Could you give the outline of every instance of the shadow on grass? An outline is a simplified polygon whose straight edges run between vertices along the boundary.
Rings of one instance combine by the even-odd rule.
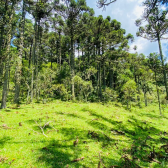
[[[12,138],[8,136],[4,136],[4,137],[0,139],[0,148],[3,148],[6,143],[8,143],[8,140],[9,142]]]
[[[60,112],[56,112],[56,114],[65,115],[69,117],[77,118],[86,119],[84,117],[76,115],[77,114],[70,113],[62,112],[58,111]]]
[[[85,130],[81,129],[82,130],[78,129],[74,128],[75,127],[68,128],[64,128],[66,127],[62,128],[58,131],[63,135],[69,140],[76,140],[76,136],[77,138],[78,136],[79,140],[84,140],[87,135],[88,131],[89,130]]]
[[[113,130],[112,128],[111,131],[112,131],[127,137],[130,139],[131,147],[123,152],[121,153],[130,155],[131,157],[141,161],[141,162],[136,164],[140,164],[143,166],[148,167],[149,165],[149,157],[153,149],[153,146],[155,146],[155,150],[156,152],[160,152],[160,146],[167,143],[168,141],[164,134],[160,135],[161,130],[156,128],[153,123],[146,121],[140,120],[136,118],[132,117],[126,123],[114,121],[114,120],[107,118],[101,115],[96,113],[96,111],[89,109],[83,108],[82,111],[86,111],[90,113],[93,116],[101,120],[103,120],[113,125]],[[109,128],[110,127],[105,126],[101,123],[96,121],[97,122],[89,122],[90,125],[101,130],[103,129],[106,131],[111,129]],[[162,118],[160,116],[156,116],[148,113],[143,115],[152,118],[158,119]],[[158,159],[162,162],[166,159],[166,154],[164,151],[163,155],[165,155],[165,157],[160,158]],[[124,142],[121,137],[121,142]],[[157,156],[154,157],[158,160]],[[159,166],[159,163],[155,163],[158,164]],[[103,138],[102,141],[104,141]]]
[[[62,142],[54,140],[53,140],[46,146],[41,149],[40,150],[41,153],[38,159],[38,162],[40,162],[44,163],[47,167],[54,168],[58,168],[69,167],[70,165],[76,168],[78,168],[82,165],[79,163],[83,161],[82,160],[78,162],[74,163],[71,161],[79,157],[80,153],[80,150],[75,150],[74,153],[73,153],[69,151],[74,150],[74,146],[66,144],[66,142]]]
[[[159,150],[158,146],[161,146],[162,143],[166,143],[167,139],[162,135],[160,135],[161,130],[156,128],[153,123],[147,121],[143,121],[137,118],[131,117],[125,122],[114,121],[113,118],[109,118],[102,116],[104,115],[97,114],[97,112],[91,109],[82,108],[84,109],[80,110],[84,112],[89,112],[91,116],[94,116],[96,120],[86,120],[88,119],[77,115],[78,114],[73,114],[61,112],[57,112],[57,114],[65,115],[68,117],[74,118],[74,121],[79,118],[83,120],[93,127],[93,130],[78,129],[72,126],[73,127],[59,126],[59,133],[63,135],[64,141],[58,141],[54,140],[49,142],[49,144],[40,149],[39,148],[40,154],[38,161],[40,162],[48,167],[56,168],[73,167],[77,168],[80,167],[86,167],[81,163],[87,164],[85,160],[74,163],[70,162],[77,158],[81,157],[84,145],[86,142],[88,146],[89,143],[98,141],[102,143],[102,148],[106,148],[110,153],[110,148],[112,148],[118,141],[118,145],[119,147],[117,153],[122,156],[122,155],[126,154],[130,155],[132,160],[135,158],[135,162],[139,165],[146,167],[149,167],[148,156],[152,150],[153,146],[157,146],[156,151],[157,153]],[[116,161],[109,157],[105,155],[103,156],[104,164],[110,166],[114,164],[120,166],[122,161]],[[127,137],[129,140],[130,147],[124,150],[119,146],[121,144],[125,142],[124,141],[123,136]],[[115,140],[111,138],[110,139],[111,133],[112,130],[122,137],[118,136],[118,140]],[[34,130],[41,132],[41,130],[33,120],[29,120],[28,123],[31,124],[36,124]],[[73,142],[78,135],[79,143],[78,148],[73,147]],[[52,129],[49,125],[44,127],[44,131]],[[109,125],[106,125],[101,122],[105,121],[109,123]],[[2,140],[2,144],[6,140]],[[72,144],[67,142],[72,141]],[[150,117],[147,113],[146,116]],[[58,129],[55,125],[54,128]],[[164,159],[160,159],[161,162]],[[42,121],[42,119],[38,122]]]
[[[101,130],[107,130],[110,128],[108,127],[104,124],[100,122],[95,120],[94,122],[94,120],[92,121],[87,122],[88,124],[95,128],[97,128]]]
[[[31,124],[35,124],[35,120],[31,119],[29,120],[27,120],[26,123]]]
[[[161,151],[160,147],[164,144],[161,143],[166,143],[167,138],[160,138],[164,135],[162,134],[161,136],[161,130],[154,127],[153,127],[152,123],[151,123],[147,121],[142,121],[132,117],[130,121],[129,119],[129,123],[133,126],[134,130],[129,130],[126,125],[122,124],[119,129],[126,133],[126,136],[130,138],[132,142],[131,148],[125,151],[128,154],[132,156],[132,158],[136,158],[136,159],[141,161],[141,166],[148,167],[151,160],[151,158],[150,158],[152,153],[155,153],[155,156],[153,156],[153,159],[157,159],[162,163],[164,160],[165,162],[166,154],[166,153]],[[157,163],[155,163],[159,166],[161,164]],[[160,157],[160,155],[162,152],[162,157]]]
[[[93,116],[99,119],[109,122],[111,124],[116,125],[121,124],[117,121],[115,121],[113,120],[102,116],[102,115],[95,113],[97,112],[91,109],[88,109],[84,108],[80,111],[87,112],[88,112]]]
[[[152,112],[151,113],[143,114],[142,113],[139,115],[143,116],[150,117],[150,118],[159,119],[163,118],[168,119],[168,118],[164,116],[151,114]],[[163,113],[163,115],[164,115],[164,114]]]

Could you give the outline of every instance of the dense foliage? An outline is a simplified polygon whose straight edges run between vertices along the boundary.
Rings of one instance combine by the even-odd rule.
[[[1,13],[0,18],[0,87],[1,107],[6,109],[6,102],[13,102],[18,104],[24,101],[30,104],[33,100],[45,102],[48,98],[57,98],[63,100],[89,101],[94,102],[99,101],[103,102],[114,101],[119,101],[131,108],[132,104],[140,107],[144,102],[146,106],[150,103],[158,102],[160,110],[166,105],[168,97],[167,80],[167,72],[168,66],[165,64],[160,41],[163,35],[167,33],[167,21],[166,17],[167,11],[162,11],[160,13],[157,5],[153,11],[148,13],[142,18],[136,21],[137,26],[139,26],[138,36],[143,36],[152,40],[158,40],[160,49],[160,54],[152,53],[148,56],[136,53],[136,45],[134,54],[129,53],[129,48],[128,44],[134,40],[133,36],[129,34],[121,27],[121,23],[116,20],[111,20],[110,16],[103,18],[103,16],[94,17],[94,10],[88,7],[85,0],[64,0],[62,4],[57,1],[41,0],[37,1],[29,0],[5,0],[0,2]],[[149,24],[144,27],[140,25],[145,18]],[[98,1],[99,6],[107,5],[106,1]],[[109,3],[116,2],[111,0]],[[154,25],[155,21],[158,25]]]

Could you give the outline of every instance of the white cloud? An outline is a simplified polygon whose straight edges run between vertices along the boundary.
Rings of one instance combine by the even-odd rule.
[[[136,52],[133,50],[133,48],[136,44],[137,48],[137,52],[140,53],[142,53],[146,55],[146,56],[150,54],[149,53],[152,53],[150,52],[149,52],[149,48],[152,48],[152,52],[158,52],[158,46],[156,42],[150,43],[152,42],[150,42],[146,39],[142,38],[138,37],[140,38],[137,38],[135,42],[130,45],[130,52],[132,53]]]
[[[142,6],[136,5],[132,13],[135,15],[135,19],[137,19],[141,17],[143,13],[144,9],[144,7]]]
[[[121,17],[124,13],[122,12],[124,11],[119,8],[115,8],[117,9],[111,11],[111,15],[114,16],[120,15]]]
[[[132,2],[137,0],[125,0],[128,2]]]
[[[161,10],[166,10],[166,6],[161,6]]]
[[[127,0],[125,1],[129,3],[136,2],[138,4],[143,4],[141,3],[145,0],[138,0],[138,3],[137,0]]]
[[[157,42],[151,42],[147,40],[140,37],[136,37],[136,33],[138,29],[139,28],[135,26],[135,20],[139,18],[140,18],[143,13],[144,7],[141,3],[145,0],[126,0],[122,1],[118,0],[114,3],[113,3],[106,7],[106,10],[104,11],[96,6],[96,0],[93,1],[87,0],[87,4],[95,10],[95,14],[96,16],[101,15],[103,15],[105,19],[105,17],[109,16],[113,19],[115,19],[121,22],[121,27],[125,29],[126,29],[126,33],[130,33],[134,35],[135,40],[134,43],[130,44],[130,48],[133,48],[133,46],[137,45],[138,48],[137,49],[138,53],[144,53],[147,57],[150,53],[157,52],[159,53],[159,50]],[[162,46],[164,55],[167,55],[168,51],[168,47],[166,43],[166,40],[165,40],[163,41],[162,42]],[[135,51],[130,49],[130,52],[135,52]]]

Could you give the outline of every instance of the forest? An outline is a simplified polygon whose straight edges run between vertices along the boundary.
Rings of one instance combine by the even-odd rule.
[[[130,53],[130,46],[134,41],[134,36],[122,28],[122,23],[110,17],[96,16],[94,9],[88,6],[85,0],[0,0],[0,101],[1,105],[0,114],[0,145],[3,155],[0,154],[0,166],[5,167],[51,167],[60,168],[67,167],[89,167],[93,168],[110,167],[132,168],[145,167],[168,167],[168,130],[166,126],[168,119],[168,63],[162,49],[162,40],[167,39],[168,29],[168,0],[145,0],[141,3],[144,7],[143,15],[134,21],[137,28],[136,36],[146,39],[152,42],[157,42],[159,50],[146,55],[137,52],[137,45],[134,46],[134,52]],[[104,10],[121,0],[95,0],[98,8]],[[23,139],[25,161],[15,161],[20,157],[16,150]],[[28,143],[32,144],[30,150],[40,149],[44,155],[40,155],[40,150],[36,153],[38,161],[26,153]],[[110,152],[112,145],[117,152],[116,159],[111,159]],[[85,145],[85,157],[79,152],[83,150],[82,145]],[[91,158],[96,155],[92,162],[86,160],[87,155]],[[6,156],[12,148],[15,155]],[[91,142],[92,153],[88,154],[89,146]],[[94,149],[93,143],[98,143],[99,147]],[[53,140],[54,136],[58,136],[59,141]],[[53,146],[60,147],[57,151]],[[13,148],[8,145],[15,144]],[[65,153],[66,148],[70,151]],[[122,141],[121,146],[117,145]],[[83,128],[79,123],[83,123]],[[32,140],[28,138],[32,135]],[[51,134],[49,138],[47,134]]]
[[[161,40],[168,31],[167,19],[166,15],[167,11],[160,10],[156,5],[152,8],[150,4],[146,4],[146,10],[142,18],[136,20],[137,30],[137,36],[141,36],[152,41],[158,41],[160,51],[146,56],[142,53],[136,53],[136,46],[134,47],[135,53],[129,53],[129,43],[134,40],[133,35],[127,33],[122,27],[121,23],[116,20],[111,20],[110,16],[104,19],[102,15],[94,17],[94,10],[86,5],[86,1],[82,0],[78,1],[66,1],[63,3],[46,1],[30,1],[32,0],[18,1],[1,1],[1,15],[0,68],[1,109],[5,108],[8,101],[17,104],[25,101],[29,103],[42,100],[45,101],[50,98],[54,98],[67,101],[71,100],[97,102],[120,101],[129,108],[134,104],[140,106],[143,102],[147,107],[148,103],[158,102],[161,113],[161,106],[165,104],[168,96],[167,75],[167,70],[168,66],[164,63],[165,59],[162,52]],[[27,14],[31,14],[32,20],[26,17]],[[146,26],[141,26],[146,19]],[[100,0],[99,5],[103,6]]]

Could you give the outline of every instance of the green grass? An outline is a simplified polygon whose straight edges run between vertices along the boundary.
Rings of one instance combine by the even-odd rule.
[[[107,168],[116,165],[123,167],[127,164],[121,157],[125,155],[131,160],[135,158],[132,164],[136,164],[142,167],[164,168],[168,165],[166,153],[164,149],[160,149],[160,147],[168,142],[168,108],[164,112],[164,116],[160,116],[157,104],[139,109],[138,107],[132,109],[132,111],[125,110],[121,105],[104,105],[93,103],[74,103],[68,102],[55,101],[45,104],[21,105],[20,108],[12,109],[12,107],[0,111],[0,167],[9,168],[7,167],[18,168],[62,168],[66,167],[71,168],[97,168],[99,160],[99,152],[103,163]],[[159,158],[155,158],[162,163],[149,162],[148,156],[153,147],[154,146]],[[79,140],[77,147],[72,144],[76,139],[77,136]],[[72,162],[72,160],[83,157],[85,158],[77,162]],[[44,135],[39,126],[43,127]],[[18,126],[20,121],[23,126]],[[131,167],[131,165],[126,166]]]

